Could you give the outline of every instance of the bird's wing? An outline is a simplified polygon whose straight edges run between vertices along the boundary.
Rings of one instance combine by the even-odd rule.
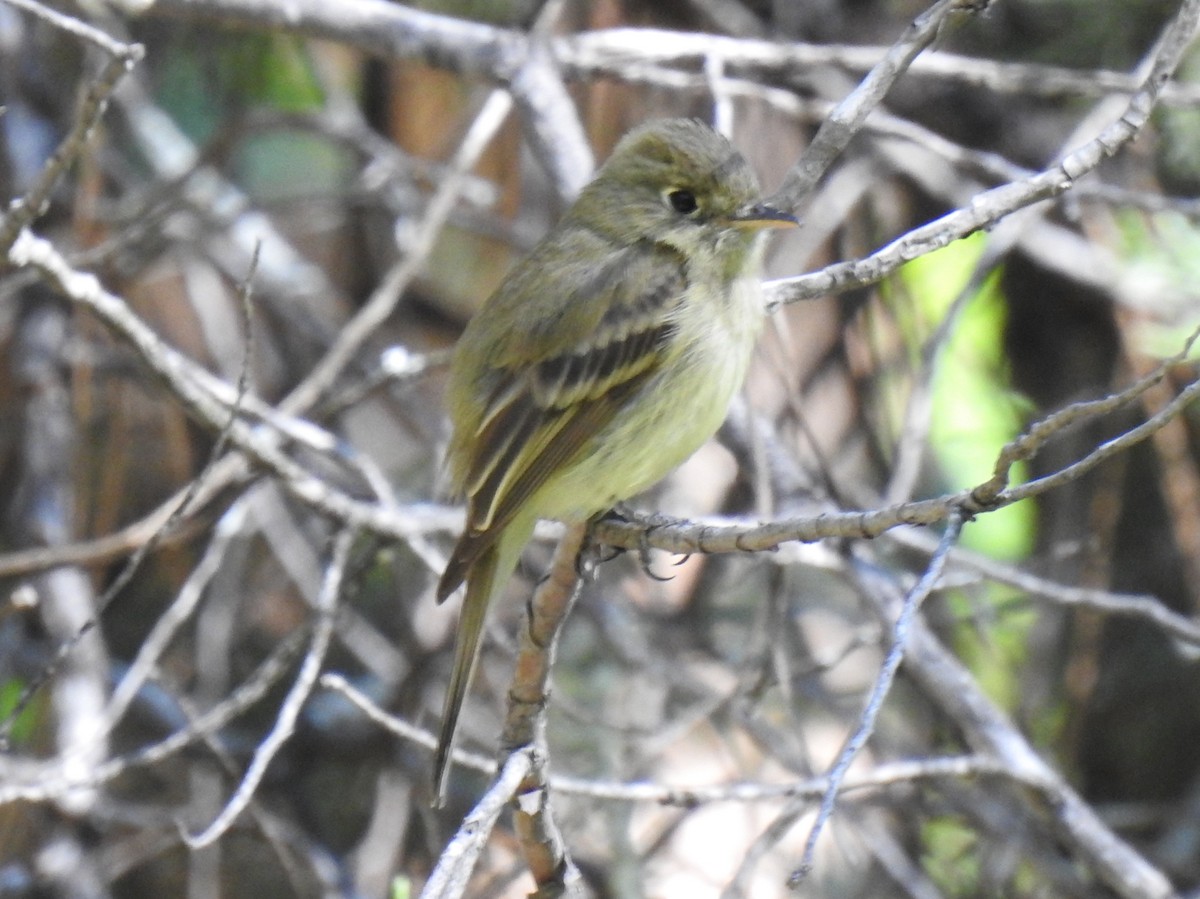
[[[591,436],[606,427],[660,363],[675,329],[672,313],[685,293],[686,281],[683,267],[653,251],[632,255],[617,277],[610,278],[602,291],[578,301],[599,304],[604,312],[584,339],[568,346],[559,345],[521,368],[500,366],[473,435],[455,435],[461,446],[470,447],[462,484],[468,499],[468,523],[439,584],[438,597],[445,598],[462,582],[471,566],[548,478],[569,464]]]

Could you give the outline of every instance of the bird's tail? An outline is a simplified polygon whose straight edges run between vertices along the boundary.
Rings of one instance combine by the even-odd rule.
[[[506,583],[515,567],[523,547],[532,532],[532,523],[515,522],[508,525],[500,538],[480,554],[472,563],[466,575],[466,590],[457,631],[453,666],[445,698],[441,726],[435,753],[433,773],[434,805],[443,805],[450,766],[449,762],[460,712],[478,660],[483,630],[492,598]]]

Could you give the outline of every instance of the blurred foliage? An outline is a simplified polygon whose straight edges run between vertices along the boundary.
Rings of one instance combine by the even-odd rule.
[[[979,233],[906,264],[898,275],[919,319],[915,335],[920,344],[912,348],[914,359],[921,359],[938,328],[950,328],[943,345],[935,347],[936,357],[922,364],[933,366],[930,443],[940,474],[933,493],[968,489],[990,478],[999,450],[1021,432],[1031,407],[1013,391],[1008,379],[1003,341],[1006,302],[999,289],[1000,271],[992,272],[978,289],[966,294],[986,245],[987,235]],[[964,530],[963,544],[998,559],[1017,560],[1027,556],[1034,545],[1034,511],[1030,503],[1018,503],[970,522]],[[1011,483],[1020,484],[1027,476],[1027,465],[1019,462],[1011,468]]]
[[[976,831],[964,822],[947,816],[943,816],[930,820],[921,827],[921,835],[924,867],[935,884],[946,897],[972,897],[984,895],[980,892],[981,873]]]
[[[44,692],[34,698],[16,718],[11,720],[9,739],[12,746],[19,747],[30,746],[34,735],[44,731],[44,721],[47,710],[46,705],[48,698]],[[0,679],[0,721],[8,722],[17,705],[28,686],[28,682],[17,678]]]
[[[1011,714],[1019,711],[1022,686],[1021,672],[1030,655],[1029,632],[1040,622],[1037,608],[1022,596],[1015,597],[1012,588],[990,583],[983,583],[974,588],[949,590],[942,594],[940,606],[945,609],[956,626],[953,632],[953,648],[992,700]],[[1038,712],[1055,716],[1037,733],[1040,745],[1051,747],[1060,730],[1053,723],[1062,713],[1051,707]]]
[[[1200,310],[1195,307],[1192,293],[1196,284],[1200,282],[1200,225],[1177,212],[1165,212],[1149,215],[1130,210],[1121,210],[1114,216],[1120,238],[1115,249],[1129,262],[1131,274],[1149,303],[1167,296],[1175,298],[1175,315],[1139,318],[1131,324],[1131,338],[1139,352],[1160,359],[1175,356],[1198,325]],[[1190,358],[1200,358],[1199,342],[1191,347]]]
[[[232,112],[262,106],[281,112],[296,113],[320,109],[324,99],[307,46],[300,40],[291,36],[217,31],[211,33],[207,42],[184,41],[176,43],[156,67],[157,99],[191,138],[203,142],[223,125]]]

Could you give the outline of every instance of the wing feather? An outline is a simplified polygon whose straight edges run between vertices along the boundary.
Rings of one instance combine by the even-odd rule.
[[[629,261],[651,277],[622,277],[611,280],[607,294],[579,300],[606,306],[595,327],[579,344],[558,347],[521,368],[497,366],[487,374],[494,386],[472,435],[456,435],[456,445],[468,453],[461,482],[468,499],[468,522],[437,589],[442,600],[462,582],[474,563],[495,543],[503,529],[547,480],[586,448],[588,440],[610,423],[662,361],[674,332],[673,313],[687,288],[683,266],[668,264],[654,252],[645,252]],[[628,295],[629,285],[640,285],[637,295]]]

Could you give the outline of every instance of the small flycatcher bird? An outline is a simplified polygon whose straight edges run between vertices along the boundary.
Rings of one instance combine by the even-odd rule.
[[[795,226],[795,217],[760,202],[759,184],[747,162],[724,137],[697,120],[657,120],[628,133],[560,222],[512,272],[467,325],[453,356],[447,398],[454,431],[446,454],[451,486],[467,499],[466,525],[437,588],[439,603],[467,582],[434,768],[435,796],[442,801],[456,722],[476,664],[488,605],[508,580],[539,517],[581,523],[650,486],[692,454],[721,425],[732,397],[743,381],[763,317],[760,276],[764,229]]]

